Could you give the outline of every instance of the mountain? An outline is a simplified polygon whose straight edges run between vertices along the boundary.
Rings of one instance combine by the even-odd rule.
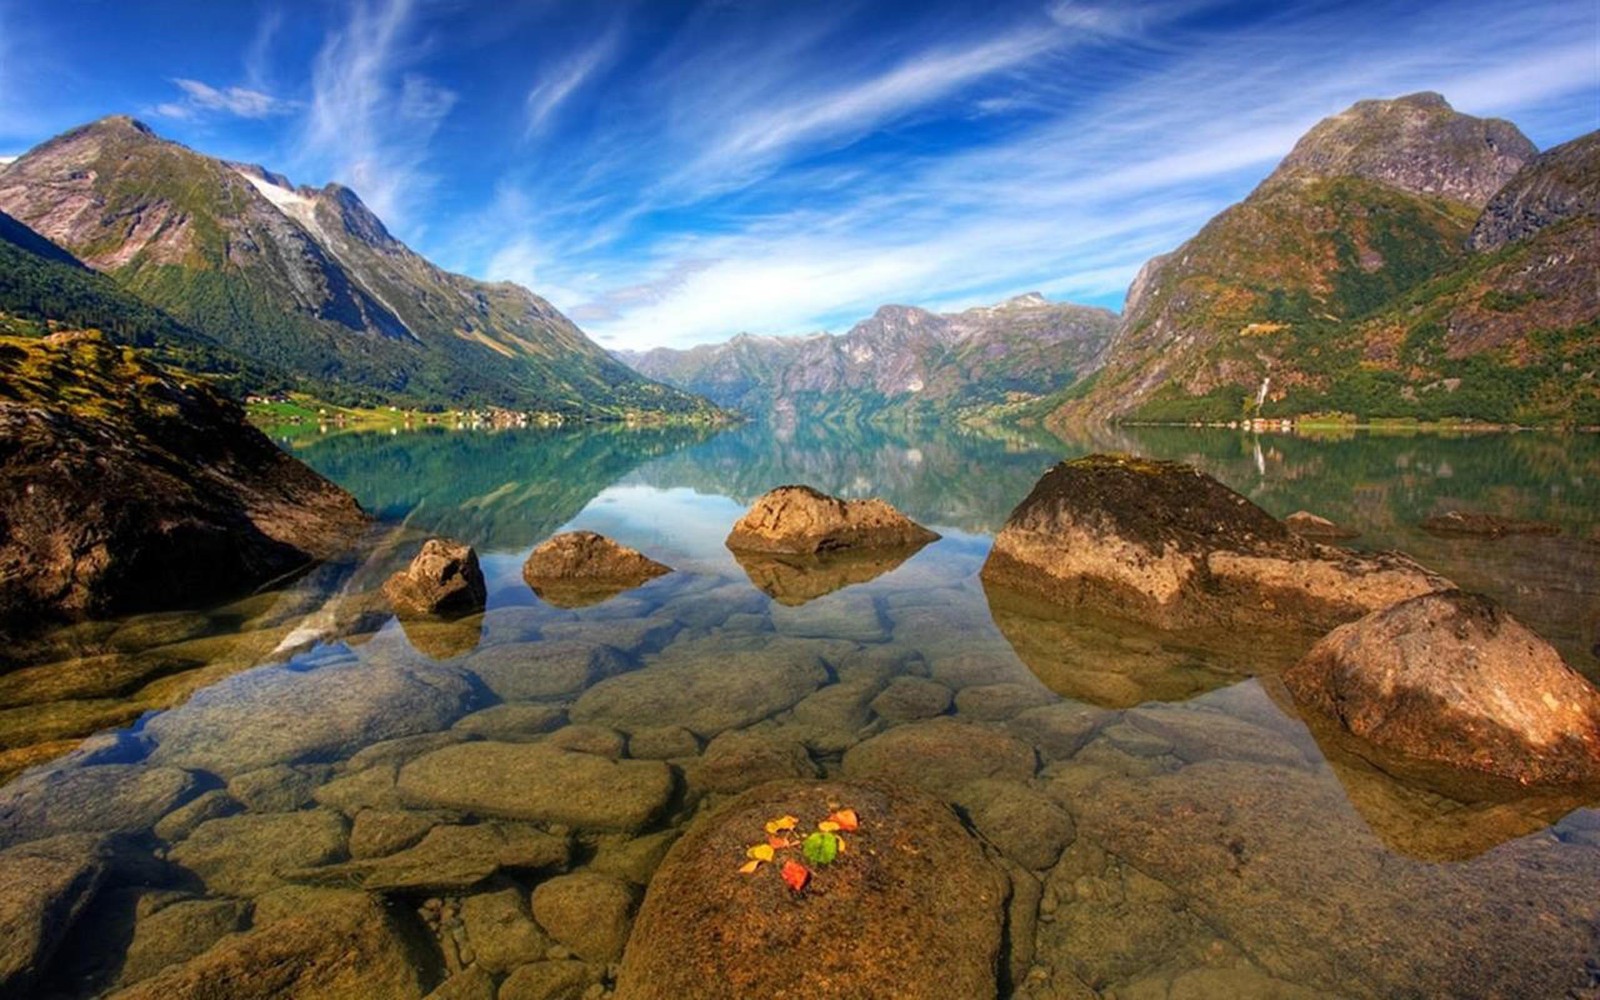
[[[1593,151],[1564,149],[1549,161],[1510,123],[1461,115],[1436,93],[1363,102],[1318,124],[1246,199],[1222,212],[1179,248],[1146,264],[1129,290],[1124,315],[1093,380],[1067,390],[1049,421],[1053,427],[1086,420],[1217,420],[1336,411],[1356,415],[1517,421],[1586,419],[1583,383],[1591,380],[1596,318],[1594,217],[1572,206],[1594,205]],[[1521,406],[1514,394],[1534,387],[1543,392],[1576,392],[1576,405]],[[1532,274],[1557,271],[1557,296]],[[1537,257],[1545,245],[1556,255],[1556,263]]]
[[[81,127],[45,142],[0,171],[0,208],[149,303],[243,355],[292,374],[338,401],[449,405],[493,405],[578,415],[618,415],[631,409],[685,413],[706,410],[703,402],[641,378],[606,354],[548,302],[511,283],[486,283],[443,271],[400,243],[348,187],[301,188],[260,167],[219,161],[157,136],[140,122],[119,115]]]
[[[742,334],[725,343],[678,350],[663,348],[619,355],[641,373],[747,413],[790,419],[800,416],[866,416],[887,410],[932,414],[997,404],[1052,393],[1069,384],[1100,352],[1116,321],[1115,314],[1102,309],[1047,301],[1035,292],[996,305],[943,315],[908,306],[887,305],[840,336],[819,333],[796,337],[761,337]]]

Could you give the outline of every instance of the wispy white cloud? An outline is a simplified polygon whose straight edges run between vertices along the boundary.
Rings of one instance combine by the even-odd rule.
[[[666,113],[655,129],[595,137],[562,155],[588,165],[586,171],[545,174],[525,186],[504,231],[539,232],[537,255],[497,255],[495,275],[533,282],[607,344],[632,347],[717,341],[738,332],[799,332],[848,322],[887,300],[954,308],[1037,288],[1053,296],[1116,301],[1144,260],[1171,249],[1256,184],[1312,124],[1358,100],[1436,88],[1469,113],[1507,115],[1600,85],[1583,28],[1593,17],[1558,5],[1509,11],[1483,1],[1467,11],[1438,8],[1358,23],[1331,6],[1266,18],[1246,30],[1196,28],[1194,3],[1150,7],[1055,5],[1047,25],[1028,24],[959,45],[927,37],[888,66],[838,58],[832,74],[818,75],[799,49],[784,63],[770,51],[742,60],[714,50],[715,71],[680,61],[678,78],[655,77]],[[948,149],[866,141],[927,116],[997,124],[994,135]],[[1079,44],[1112,51],[1108,60],[1079,59]],[[824,52],[832,40],[820,33],[807,44]],[[860,142],[860,155],[827,155]]]
[[[617,33],[613,31],[545,75],[529,91],[526,98],[526,135],[530,137],[537,135],[545,128],[559,108],[603,67],[614,55],[618,39]]]
[[[303,170],[336,178],[351,187],[392,226],[407,223],[410,209],[426,200],[435,179],[427,168],[432,138],[457,102],[457,93],[415,70],[426,47],[409,36],[416,5],[411,0],[354,0],[344,25],[328,34],[312,65],[311,98],[296,156]]]
[[[290,113],[300,106],[295,102],[278,98],[258,90],[237,86],[218,88],[197,80],[176,77],[173,82],[183,94],[182,100],[156,105],[152,112],[158,116],[179,119],[191,119],[210,112],[215,112],[248,119],[261,119]]]

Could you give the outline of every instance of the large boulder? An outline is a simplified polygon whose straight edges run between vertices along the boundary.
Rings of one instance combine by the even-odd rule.
[[[670,568],[604,536],[590,531],[574,531],[557,535],[533,549],[523,568],[523,579],[541,599],[557,607],[572,608],[600,603],[624,591],[671,572]]]
[[[1059,464],[1047,473],[1008,518],[981,573],[985,584],[1015,590],[1067,607],[1097,610],[1171,629],[1212,626],[1287,627],[1321,631],[1410,597],[1449,587],[1450,583],[1397,553],[1361,554],[1312,543],[1293,534],[1284,524],[1211,477],[1187,465],[1102,453]]]
[[[885,786],[785,780],[752,789],[703,818],[675,844],[652,880],[634,925],[617,984],[617,1000],[834,996],[917,998],[995,997],[1008,885],[1005,877],[987,861],[981,848],[948,808],[924,797]],[[764,839],[764,823],[790,813],[808,830],[837,806],[853,807],[860,817],[860,830],[847,834],[847,850],[828,866],[816,865],[809,883],[799,894],[787,887],[773,864],[748,875],[738,872],[747,847]]]
[[[483,611],[486,600],[486,586],[475,550],[467,544],[449,539],[434,538],[427,541],[407,568],[392,575],[383,585],[383,594],[400,617],[461,616]]]
[[[1353,734],[1382,749],[1509,778],[1523,784],[1600,783],[1600,691],[1565,664],[1553,648],[1486,597],[1451,591],[1426,595],[1400,603],[1329,632],[1282,679],[1301,707],[1328,717]]]
[[[401,769],[397,786],[402,800],[407,806],[451,809],[486,816],[562,824],[586,830],[638,830],[660,814],[676,789],[673,773],[666,764],[655,761],[614,761],[591,754],[565,751],[538,744],[479,741],[449,746],[421,756]]]
[[[243,411],[202,382],[151,365],[136,352],[92,332],[33,339],[7,338],[0,345],[0,380],[9,390],[0,404],[0,524],[0,622],[35,623],[44,617],[95,615],[212,603],[344,550],[365,529],[366,517],[352,497],[282,451],[244,419]]]
[[[78,833],[42,840],[0,851],[0,939],[6,943],[0,950],[0,996],[24,996],[67,932],[98,889],[107,871],[100,837]]]
[[[940,536],[910,520],[886,502],[878,499],[843,500],[802,485],[781,486],[761,496],[734,526],[725,543],[734,552],[804,555],[867,549],[900,549],[920,547]]]

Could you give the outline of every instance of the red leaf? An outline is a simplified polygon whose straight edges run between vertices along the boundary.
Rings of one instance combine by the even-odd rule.
[[[791,890],[798,893],[804,889],[809,880],[811,873],[805,866],[793,860],[785,861],[781,869],[781,877]]]

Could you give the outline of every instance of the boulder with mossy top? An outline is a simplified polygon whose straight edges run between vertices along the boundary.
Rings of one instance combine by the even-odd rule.
[[[760,497],[733,527],[726,541],[727,548],[739,553],[811,555],[880,549],[911,549],[936,540],[940,536],[916,523],[881,499],[840,499],[803,485],[780,486]]]
[[[1382,752],[1434,761],[1527,784],[1600,784],[1600,691],[1565,664],[1554,648],[1486,597],[1453,591],[1426,595],[1394,605],[1330,632],[1282,678],[1300,707],[1328,719]]]
[[[1299,538],[1277,519],[1205,473],[1187,465],[1116,454],[1099,454],[1057,464],[1010,515],[981,571],[985,586],[1010,589],[1066,607],[1100,611],[1165,628],[1234,627],[1293,628],[1319,632],[1405,599],[1449,587],[1451,583],[1399,553],[1356,553]]]
[[[400,617],[423,617],[427,616],[458,617],[482,611],[486,601],[486,586],[475,550],[467,544],[449,539],[435,538],[427,541],[406,569],[392,575],[383,586],[383,594]]]
[[[635,588],[657,577],[670,573],[671,568],[593,531],[574,531],[556,535],[535,548],[523,566],[523,579],[543,601],[558,607],[573,608],[600,603],[624,591]]]

